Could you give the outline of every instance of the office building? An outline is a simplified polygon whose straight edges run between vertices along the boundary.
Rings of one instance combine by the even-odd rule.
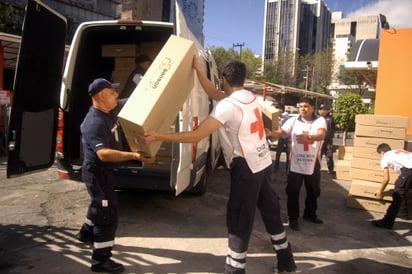
[[[379,39],[381,30],[382,20],[386,20],[385,16],[381,15],[377,15],[351,18],[342,18],[342,12],[334,12],[332,15],[332,33],[333,41],[334,65],[331,84],[329,88],[332,94],[336,96],[340,93],[356,89],[362,88],[366,91],[363,91],[365,99],[373,99],[374,95],[369,92],[374,90],[374,87],[372,87],[365,81],[363,87],[346,85],[342,77],[345,72],[344,64],[348,60],[348,56],[356,41],[367,39]]]
[[[329,46],[330,38],[331,13],[322,0],[265,0],[264,24],[262,58],[263,63],[266,64],[277,60],[278,55],[283,52],[297,53],[300,55],[304,55],[315,52],[319,52],[325,49]]]
[[[194,35],[203,46],[204,40],[203,27],[204,17],[204,2],[205,0],[122,0],[121,17],[122,19],[141,20],[149,20],[169,22],[173,22],[175,13],[174,4],[177,1],[181,8],[188,26]]]

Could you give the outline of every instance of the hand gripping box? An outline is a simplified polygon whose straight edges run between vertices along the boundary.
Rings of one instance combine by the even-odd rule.
[[[279,126],[279,120],[280,114],[278,109],[273,106],[271,101],[265,100],[260,103],[262,114],[262,118],[264,123],[264,127],[269,129],[272,130],[277,130]]]
[[[157,56],[144,76],[118,115],[119,120],[126,136],[127,141],[132,151],[141,151],[153,156],[155,156],[162,142],[154,142],[150,144],[146,144],[140,141],[137,135],[143,135],[145,131],[153,130],[159,132],[167,132],[174,121],[179,110],[181,108],[194,85],[194,71],[192,67],[193,58],[195,51],[195,47],[192,41],[172,35]]]

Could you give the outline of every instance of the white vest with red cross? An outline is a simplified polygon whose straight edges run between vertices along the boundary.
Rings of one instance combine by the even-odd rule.
[[[233,114],[229,121],[223,121],[216,117],[225,125],[219,131],[220,139],[227,165],[230,166],[233,158],[239,156],[244,158],[252,172],[256,173],[268,167],[272,162],[269,147],[266,138],[262,116],[258,99],[250,92],[245,90],[241,90],[233,93],[228,97],[220,101],[218,105],[224,107]]]
[[[317,134],[319,129],[322,129],[326,131],[326,122],[324,118],[320,116],[314,116],[317,118],[309,122],[305,122],[299,119],[300,116],[295,118],[287,120],[285,124],[282,126],[282,130],[291,135],[292,143],[291,147],[290,164],[290,171],[302,174],[309,175],[313,174],[316,161],[321,159],[321,148],[324,141],[317,141],[309,140],[302,143],[298,143],[296,136],[301,134],[306,135],[313,135]]]

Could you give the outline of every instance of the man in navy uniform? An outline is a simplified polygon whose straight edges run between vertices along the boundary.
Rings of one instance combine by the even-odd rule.
[[[119,162],[131,160],[136,160],[146,162],[153,162],[154,159],[137,152],[123,151],[121,133],[117,123],[116,112],[115,110],[118,105],[123,105],[126,100],[122,100],[118,103],[118,93],[116,89],[120,84],[112,83],[105,79],[101,78],[94,80],[89,86],[88,92],[92,99],[92,104],[81,125],[81,129],[84,158],[82,169],[82,180],[84,181],[91,199],[87,214],[86,220],[77,236],[80,241],[93,243],[93,250],[91,270],[95,272],[119,273],[124,271],[124,266],[111,260],[111,259],[118,219],[117,201],[114,189],[114,175],[113,170]]]

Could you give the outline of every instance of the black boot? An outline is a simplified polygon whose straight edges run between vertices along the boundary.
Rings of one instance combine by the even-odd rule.
[[[277,266],[274,270],[275,273],[288,272],[295,272],[297,268],[297,266],[294,260],[293,254],[292,252],[290,243],[289,243],[287,248],[285,249],[280,250],[276,251],[277,255]]]

